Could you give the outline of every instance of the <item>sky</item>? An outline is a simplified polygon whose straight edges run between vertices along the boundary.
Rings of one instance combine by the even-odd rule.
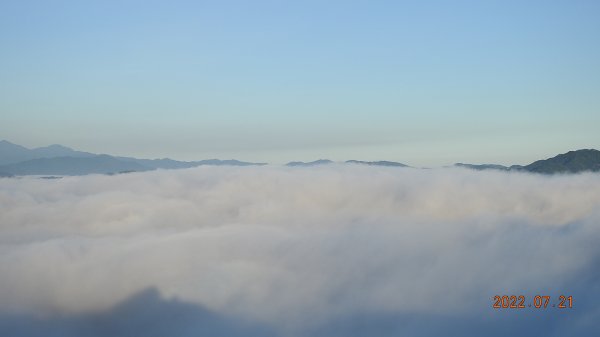
[[[85,151],[151,158],[169,157],[182,160],[214,158],[281,163],[293,160],[333,159],[392,160],[415,166],[438,166],[457,162],[523,164],[579,148],[600,148],[600,1],[590,1],[152,1],[1,1],[0,9],[0,138],[31,148],[57,143]]]

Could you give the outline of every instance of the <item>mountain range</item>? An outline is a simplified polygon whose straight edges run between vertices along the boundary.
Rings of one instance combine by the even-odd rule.
[[[493,164],[468,164],[458,163],[454,166],[480,170],[485,170],[490,169],[506,171],[522,171],[547,174],[564,173],[575,173],[587,171],[595,172],[600,171],[600,151],[593,149],[582,149],[564,153],[548,159],[538,160],[528,165],[523,166],[519,165],[506,166]]]
[[[159,169],[172,169],[189,168],[204,165],[232,165],[236,166],[265,165],[265,163],[253,163],[234,160],[226,160],[212,159],[196,161],[178,161],[167,158],[161,159],[141,159],[130,157],[123,157],[77,151],[61,145],[53,145],[32,149],[28,149],[22,146],[4,140],[0,142],[0,176],[27,175],[71,175],[100,174],[111,174],[154,170]]]
[[[86,152],[76,151],[70,148],[56,144],[44,147],[41,147],[33,149],[29,149],[19,145],[11,143],[3,139],[0,143],[0,165],[12,164],[34,159],[44,158],[67,157],[87,158],[96,156],[94,154]]]
[[[130,157],[115,156],[78,151],[58,144],[31,149],[3,140],[0,143],[0,177],[6,177],[24,175],[59,175],[111,174],[144,171],[159,169],[174,169],[189,168],[204,165],[230,165],[235,166],[266,165],[266,163],[257,163],[234,160],[226,160],[212,159],[196,161],[179,161],[167,158],[159,159],[141,159]],[[506,166],[494,164],[473,164],[457,163],[453,166],[477,170],[487,170],[520,171],[547,174],[562,173],[574,173],[586,171],[600,171],[600,151],[593,149],[583,149],[560,154],[551,158],[536,161],[528,165],[523,166],[519,165]],[[348,160],[345,164],[395,167],[410,167],[402,163],[390,161],[370,161]],[[293,161],[285,165],[291,167],[308,167],[335,163],[327,158],[309,162]]]
[[[401,167],[409,167],[409,166],[401,163],[390,161],[366,161],[352,160],[348,160],[343,163],[348,164],[357,164],[375,166],[380,166]],[[314,161],[310,162],[294,161],[287,163],[286,166],[295,167],[305,167],[336,163],[332,161],[327,159],[321,159]]]

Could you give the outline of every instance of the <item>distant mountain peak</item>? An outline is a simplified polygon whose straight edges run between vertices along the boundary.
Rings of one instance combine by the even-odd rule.
[[[286,166],[295,167],[302,167],[319,165],[330,164],[334,163],[333,161],[326,159],[320,159],[310,162],[294,161],[287,163]]]
[[[59,144],[53,144],[48,146],[36,148],[37,149],[44,149],[61,150],[74,151],[73,149]]]
[[[507,171],[523,171],[535,173],[551,174],[558,173],[577,173],[587,171],[600,171],[600,151],[593,149],[582,149],[569,151],[551,158],[536,161],[528,165],[513,165],[509,167],[492,164],[469,164],[457,163],[453,166],[479,170],[484,170],[491,169]]]
[[[536,161],[523,167],[527,171],[539,173],[576,173],[586,171],[600,171],[600,151],[593,149],[581,149],[579,150],[569,151],[551,158]]]
[[[486,170],[491,169],[498,170],[502,170],[504,171],[509,170],[509,167],[497,164],[471,164],[459,163],[455,163],[454,166],[459,167],[472,169],[477,170]]]
[[[409,166],[398,162],[388,161],[367,161],[351,160],[347,160],[346,163],[349,164],[357,164],[373,166],[378,166],[399,167],[407,167]]]
[[[23,146],[16,144],[10,142],[6,140],[0,140],[0,146],[5,147],[11,147],[27,150],[29,150]]]

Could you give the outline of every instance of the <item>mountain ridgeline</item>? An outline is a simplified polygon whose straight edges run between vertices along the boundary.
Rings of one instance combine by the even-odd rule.
[[[374,166],[378,166],[401,167],[410,167],[401,163],[390,161],[365,161],[353,160],[349,160],[344,163],[347,164],[354,164]],[[321,165],[332,164],[336,163],[327,159],[319,159],[319,160],[308,162],[295,161],[287,163],[286,166],[293,167],[308,167]]]
[[[266,163],[257,163],[234,160],[226,160],[212,159],[196,161],[179,161],[167,158],[159,159],[141,159],[130,157],[124,157],[78,151],[58,144],[31,149],[2,140],[0,144],[0,177],[8,177],[26,175],[46,175],[54,176],[100,174],[111,174],[148,171],[159,169],[177,169],[190,168],[205,165],[221,166],[225,165],[234,166],[266,165]],[[507,166],[492,164],[470,164],[458,163],[453,166],[477,170],[494,170],[538,173],[542,174],[573,173],[588,171],[596,172],[600,171],[600,151],[592,149],[584,149],[569,152],[547,159],[537,161],[525,166],[517,165]],[[349,160],[342,163],[348,165],[360,165],[393,167],[400,168],[409,166],[398,162],[388,161],[369,161]],[[312,162],[293,161],[285,165],[289,167],[310,167],[333,164],[332,160],[320,159]]]
[[[455,166],[478,170],[486,170],[490,169],[506,171],[520,171],[546,174],[569,173],[576,173],[588,171],[595,172],[600,171],[600,151],[593,149],[581,149],[583,150],[570,151],[566,153],[550,158],[536,161],[528,165],[523,166],[519,165],[506,166],[491,164],[480,164],[482,165],[457,163]]]
[[[600,171],[600,151],[592,149],[582,149],[584,150],[572,151],[548,159],[536,161],[524,167],[524,169],[530,172],[543,173],[549,174],[554,173],[575,173],[585,171]]]
[[[141,159],[130,157],[122,157],[77,151],[61,145],[54,145],[34,149],[30,149],[2,140],[0,144],[0,177],[5,177],[25,175],[60,175],[111,174],[146,171],[158,169],[172,169],[189,168],[204,165],[229,165],[236,166],[265,165],[265,163],[253,163],[234,160],[226,160],[212,159],[186,162],[169,159]]]

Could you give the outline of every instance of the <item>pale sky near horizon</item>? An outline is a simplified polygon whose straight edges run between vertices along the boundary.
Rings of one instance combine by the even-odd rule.
[[[0,1],[0,138],[31,148],[57,143],[85,151],[151,158],[169,157],[182,160],[215,158],[282,163],[293,160],[333,159],[392,160],[415,166],[439,166],[456,162],[522,164],[575,149],[600,147],[600,1],[123,1]]]

